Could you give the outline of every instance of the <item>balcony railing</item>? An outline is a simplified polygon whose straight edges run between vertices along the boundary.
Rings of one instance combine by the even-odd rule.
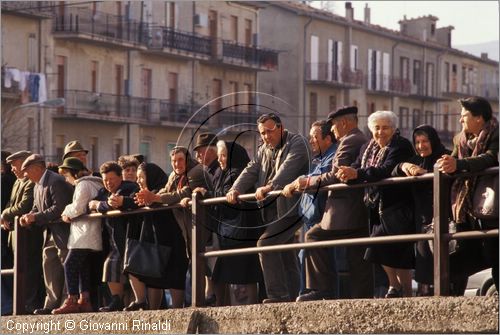
[[[127,119],[138,121],[146,121],[152,118],[154,110],[154,105],[155,99],[143,98],[101,93],[96,93],[88,91],[78,90],[64,90],[64,97],[66,101],[65,107],[59,109],[59,115],[63,115],[104,119],[124,120]],[[57,92],[53,92],[54,97]]]
[[[211,39],[194,33],[181,31],[166,27],[154,26],[147,30],[148,35],[148,47],[153,48],[169,48],[202,54],[209,55],[211,54]]]
[[[386,92],[392,94],[396,94],[409,95],[411,92],[411,83],[409,79],[404,79],[387,75],[367,75],[367,88],[369,91],[382,92]]]
[[[55,6],[55,2],[51,1],[1,1],[1,7],[2,11],[9,12],[15,12],[20,14],[32,16],[49,18],[53,15]]]
[[[347,67],[340,67],[330,63],[306,63],[306,80],[312,81],[323,82],[334,84],[352,86],[357,87],[361,87],[363,83],[363,72],[360,70],[353,70]]]
[[[214,125],[224,127],[236,126],[242,124],[255,124],[260,114],[254,108],[243,108],[238,110],[234,109],[222,109],[219,113],[212,108],[208,107],[201,108],[203,107],[199,105],[181,104],[172,103],[167,100],[160,100],[160,120],[185,124],[189,121],[190,124],[197,125]]]
[[[80,33],[112,39],[129,42],[136,44],[145,43],[147,34],[145,24],[140,22],[125,18],[124,16],[119,16],[102,12],[94,12],[89,9],[83,8],[65,7],[64,15],[57,15],[55,16],[53,29],[55,33]]]
[[[499,99],[499,84],[497,83],[490,83],[486,84],[482,84],[480,87],[480,95],[488,99],[492,99],[497,100]]]
[[[254,66],[261,68],[265,68],[269,70],[278,70],[278,52],[274,50],[261,48],[253,46],[249,46],[230,41],[224,40],[222,44],[222,54],[224,58],[231,58],[237,60],[243,61],[248,64]]]

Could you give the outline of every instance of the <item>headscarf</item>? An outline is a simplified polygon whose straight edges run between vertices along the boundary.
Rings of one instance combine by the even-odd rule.
[[[237,169],[241,170],[245,168],[250,161],[248,154],[245,148],[239,144],[235,142],[226,142],[225,143],[227,151],[227,169]]]
[[[164,187],[167,182],[168,177],[164,171],[157,165],[153,163],[142,163],[138,168],[145,172],[147,186],[149,191],[155,192],[159,190]]]
[[[412,138],[414,147],[416,147],[415,138],[417,132],[422,132],[426,134],[430,142],[432,151],[431,155],[425,157],[421,157],[421,161],[418,165],[427,171],[432,172],[434,164],[442,155],[450,153],[449,152],[442,143],[436,130],[432,126],[424,124],[419,126],[414,129]]]
[[[454,221],[458,224],[461,224],[467,222],[467,215],[471,216],[472,204],[472,195],[478,176],[472,177],[464,177],[455,179],[453,183],[451,191],[452,207],[452,213]],[[474,157],[478,156],[486,151],[486,146],[489,142],[494,132],[494,130],[498,128],[498,121],[493,116],[489,121],[484,124],[483,128],[475,140],[472,149],[471,146],[471,136],[462,131],[458,137],[458,159],[463,159],[469,157]]]

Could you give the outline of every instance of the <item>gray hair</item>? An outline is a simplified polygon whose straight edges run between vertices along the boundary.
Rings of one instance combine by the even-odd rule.
[[[221,140],[219,140],[216,144],[217,149],[223,150],[227,152],[227,149],[225,141]]]
[[[396,114],[394,112],[390,111],[377,111],[369,115],[367,123],[368,123],[368,127],[372,133],[373,133],[375,126],[375,125],[377,121],[382,119],[389,120],[393,129],[396,129],[398,126],[398,118]]]

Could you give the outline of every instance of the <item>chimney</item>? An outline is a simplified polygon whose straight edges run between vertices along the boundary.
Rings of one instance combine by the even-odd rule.
[[[364,14],[364,23],[366,24],[370,24],[370,14],[371,10],[368,6],[368,3],[365,3]]]
[[[481,59],[486,60],[488,59],[488,53],[484,52],[482,52],[481,55]]]
[[[353,21],[354,15],[354,10],[351,2],[346,2],[345,5],[345,15],[348,21]]]

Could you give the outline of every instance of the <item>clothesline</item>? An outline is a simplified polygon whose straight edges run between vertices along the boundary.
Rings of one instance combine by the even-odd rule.
[[[46,77],[44,73],[35,73],[27,71],[23,71],[13,67],[9,67],[4,69],[4,87],[8,88],[12,87],[12,81],[17,82],[22,93],[21,97],[22,103],[33,102],[43,102],[47,100],[47,94]]]

